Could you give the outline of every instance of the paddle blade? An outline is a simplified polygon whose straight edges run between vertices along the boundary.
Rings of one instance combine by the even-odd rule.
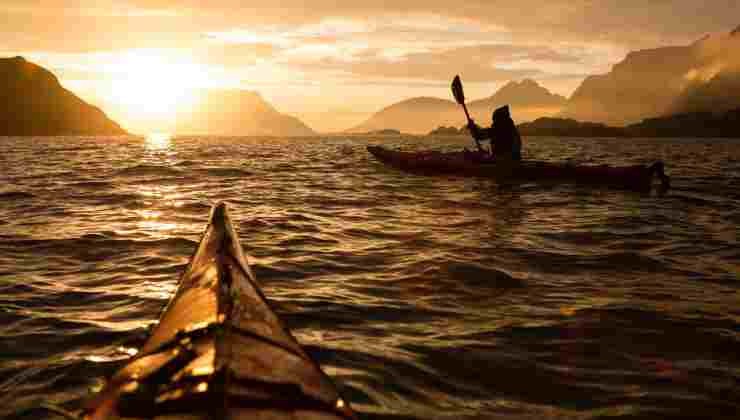
[[[459,75],[456,75],[452,82],[452,92],[455,99],[457,103],[461,104],[461,105],[465,103],[465,99],[464,94],[462,83]]]

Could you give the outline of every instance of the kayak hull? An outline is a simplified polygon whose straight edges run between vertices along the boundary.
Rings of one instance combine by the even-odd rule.
[[[663,172],[663,162],[657,162],[651,166],[639,165],[630,166],[584,165],[575,165],[564,163],[555,163],[539,161],[503,162],[488,161],[478,158],[475,152],[443,152],[431,151],[413,152],[393,150],[380,146],[368,146],[367,150],[379,161],[387,165],[408,172],[426,175],[452,175],[468,177],[480,177],[493,178],[503,181],[515,181],[598,185],[637,190],[650,190],[656,177],[666,189],[670,180]]]
[[[354,414],[331,380],[303,350],[269,305],[249,266],[224,204],[218,204],[212,211],[210,222],[197,249],[180,280],[178,289],[138,354],[113,376],[101,393],[90,401],[84,414],[85,419],[147,418],[188,419],[252,419],[257,418],[311,420],[317,419],[328,420],[355,419]]]

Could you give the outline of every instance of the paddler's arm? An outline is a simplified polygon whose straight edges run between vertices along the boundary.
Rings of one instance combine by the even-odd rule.
[[[475,140],[478,147],[479,151],[484,152],[484,150],[481,146],[479,142],[488,138],[491,138],[491,134],[490,129],[484,129],[479,126],[471,119],[468,123],[467,127],[471,135]]]

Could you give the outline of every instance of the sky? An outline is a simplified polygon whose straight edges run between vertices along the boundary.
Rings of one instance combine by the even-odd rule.
[[[173,117],[173,110],[192,102],[199,89],[207,88],[256,90],[279,110],[297,116],[314,129],[322,131],[342,130],[360,122],[380,108],[413,96],[431,96],[451,99],[449,84],[455,74],[461,74],[469,98],[488,97],[507,81],[531,78],[557,94],[569,95],[587,75],[606,72],[630,50],[691,43],[707,34],[730,31],[740,23],[740,0],[526,0],[508,1],[486,0],[373,0],[369,1],[303,0],[258,1],[250,0],[171,1],[167,0],[2,0],[0,35],[0,56],[21,55],[53,71],[64,85],[133,131],[156,131],[160,122]]]

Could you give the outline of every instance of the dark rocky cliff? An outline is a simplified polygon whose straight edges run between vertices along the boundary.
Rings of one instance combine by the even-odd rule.
[[[53,136],[76,135],[123,135],[128,134],[118,124],[108,118],[100,109],[85,102],[68,90],[62,87],[56,77],[49,71],[20,57],[0,59],[0,136]]]

